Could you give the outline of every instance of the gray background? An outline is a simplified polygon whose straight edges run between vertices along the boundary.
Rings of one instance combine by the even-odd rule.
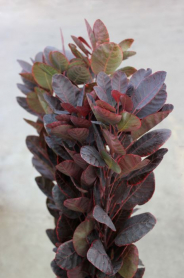
[[[37,174],[31,164],[31,155],[25,145],[25,137],[29,134],[35,134],[34,130],[24,122],[21,118],[35,119],[17,105],[15,97],[21,94],[15,86],[20,80],[19,74],[20,68],[15,59],[27,60],[48,45],[61,47],[59,28],[62,27],[66,42],[71,42],[70,35],[82,35],[88,38],[83,18],[87,18],[91,25],[98,17],[106,23],[112,41],[119,42],[123,39],[132,37],[136,40],[131,50],[137,50],[137,55],[124,62],[124,66],[129,65],[138,68],[152,67],[153,71],[162,70],[167,71],[168,102],[175,104],[175,111],[159,126],[172,129],[172,136],[165,146],[169,148],[169,152],[160,166],[156,171],[156,192],[151,201],[144,206],[140,211],[149,211],[157,217],[158,222],[154,230],[138,243],[140,255],[146,266],[145,278],[160,278],[183,277],[184,241],[184,188],[183,184],[184,134],[183,128],[184,120],[183,116],[184,94],[183,84],[184,80],[183,64],[184,60],[184,1],[132,0],[126,1],[122,0],[104,1],[90,0],[86,1],[42,0],[33,1],[19,0],[8,1],[0,0],[0,75],[1,93],[0,104],[1,156],[0,160],[1,168],[0,197],[0,277],[21,278],[43,277],[47,278],[54,277],[49,265],[54,255],[51,244],[45,234],[45,228],[53,228],[53,222],[45,207],[45,198],[35,185],[34,178]]]

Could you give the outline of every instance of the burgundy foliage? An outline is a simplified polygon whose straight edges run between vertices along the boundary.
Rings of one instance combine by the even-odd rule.
[[[170,131],[166,129],[150,130],[168,116],[173,109],[172,104],[165,104],[167,95],[165,81],[166,73],[162,71],[152,73],[151,69],[143,69],[137,70],[131,66],[118,69],[122,61],[136,53],[128,50],[133,43],[133,39],[127,39],[117,44],[110,41],[107,29],[101,20],[97,20],[92,28],[86,20],[86,24],[90,43],[81,37],[72,36],[74,43],[69,44],[70,51],[66,51],[64,47],[62,51],[52,47],[46,47],[43,52],[37,54],[31,64],[20,60],[18,61],[22,69],[21,76],[23,83],[17,86],[25,96],[17,98],[19,104],[28,112],[38,117],[33,121],[25,119],[25,121],[36,129],[38,136],[28,136],[26,140],[27,147],[33,155],[32,163],[41,176],[36,177],[36,184],[46,196],[48,209],[55,221],[55,229],[48,229],[47,234],[54,246],[55,257],[51,264],[53,271],[57,277],[80,278],[139,278],[143,277],[145,269],[140,262],[137,248],[134,244],[149,232],[157,222],[151,213],[143,213],[132,216],[137,205],[142,205],[149,201],[155,191],[155,180],[153,171],[160,163],[168,149],[161,148],[170,136]]]

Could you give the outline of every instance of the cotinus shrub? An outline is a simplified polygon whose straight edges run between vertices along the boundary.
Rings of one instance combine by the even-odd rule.
[[[128,50],[134,39],[127,39],[117,44],[110,41],[108,32],[101,20],[97,20],[92,29],[86,20],[86,24],[90,45],[84,38],[72,36],[74,43],[69,44],[70,51],[65,51],[64,42],[62,51],[52,47],[46,47],[43,52],[37,54],[32,64],[19,60],[22,70],[20,74],[24,84],[18,84],[18,87],[26,96],[17,98],[19,104],[30,113],[37,117],[37,121],[24,120],[37,130],[38,136],[28,136],[26,140],[27,147],[33,155],[32,163],[41,176],[36,177],[37,185],[47,197],[47,207],[55,221],[55,229],[47,229],[47,234],[54,245],[55,256],[51,264],[52,269],[57,277],[80,278],[122,278],[139,278],[143,277],[145,269],[139,258],[138,250],[135,243],[148,233],[155,225],[156,221],[155,217],[149,213],[134,214],[136,206],[145,204],[153,195],[155,188],[155,180],[153,170],[159,165],[168,149],[161,147],[172,133],[167,129],[152,129],[171,113],[173,109],[172,104],[165,104],[167,97],[165,81],[166,73],[162,71],[152,73],[151,69],[136,69],[132,67],[118,68],[123,60],[136,53]]]

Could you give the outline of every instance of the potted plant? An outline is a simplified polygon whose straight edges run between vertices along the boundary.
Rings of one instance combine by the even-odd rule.
[[[65,50],[64,43],[62,51],[52,47],[46,47],[43,52],[38,53],[32,61],[32,65],[19,59],[18,61],[22,68],[21,77],[24,84],[18,84],[18,88],[27,96],[17,98],[18,103],[27,111],[37,117],[36,122],[25,119],[25,121],[36,129],[38,136],[33,135],[26,138],[26,145],[33,155],[32,163],[40,175],[35,179],[38,186],[47,197],[47,207],[55,222],[55,229],[47,229],[47,234],[54,246],[55,255],[51,264],[53,271],[57,277],[80,278],[113,278],[140,278],[144,276],[145,268],[140,259],[135,243],[148,233],[156,224],[156,217],[149,213],[134,214],[138,205],[142,205],[149,201],[155,191],[155,182],[153,170],[159,165],[168,150],[161,147],[170,136],[171,132],[167,129],[152,129],[171,113],[173,105],[165,104],[167,96],[165,82],[166,74],[163,70],[152,74],[151,69],[136,69],[132,67],[119,68],[122,61],[135,54],[135,51],[129,51],[134,39],[125,39],[118,44],[110,41],[107,29],[101,20],[96,20],[92,29],[87,20],[86,23],[90,44],[82,37],[71,36],[75,44],[69,43],[70,52]]]

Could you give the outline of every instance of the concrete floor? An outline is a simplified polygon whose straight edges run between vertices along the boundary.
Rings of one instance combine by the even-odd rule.
[[[124,62],[124,66],[129,65],[139,68],[151,67],[153,71],[162,70],[167,71],[168,102],[175,104],[175,111],[159,126],[172,129],[173,135],[165,146],[169,148],[169,152],[156,172],[156,192],[152,200],[141,209],[141,211],[149,211],[157,217],[158,222],[154,230],[138,243],[141,258],[146,266],[145,278],[170,278],[183,277],[184,265],[184,186],[183,182],[184,164],[184,119],[183,115],[184,107],[184,88],[183,84],[184,72],[184,0],[132,0],[128,1],[122,0],[107,1],[99,0],[77,1],[51,0],[29,0],[0,0],[0,36],[1,44],[0,54],[1,68],[0,75],[1,93],[0,106],[1,154],[0,163],[1,167],[0,202],[0,277],[23,278],[43,277],[48,278],[54,277],[49,265],[53,257],[52,246],[45,234],[45,228],[53,228],[53,222],[45,207],[45,197],[40,193],[35,184],[34,178],[37,174],[31,164],[31,155],[24,144],[26,135],[34,134],[34,130],[24,122],[22,118],[35,119],[20,108],[16,102],[15,97],[20,94],[15,84],[21,81],[18,74],[20,69],[15,59],[28,60],[49,44],[61,48],[59,28],[62,27],[66,42],[71,42],[70,35],[87,35],[83,19],[87,18],[91,24],[98,18],[102,19],[108,28],[112,41],[118,42],[126,38],[133,37],[135,41],[133,48],[139,54]]]

